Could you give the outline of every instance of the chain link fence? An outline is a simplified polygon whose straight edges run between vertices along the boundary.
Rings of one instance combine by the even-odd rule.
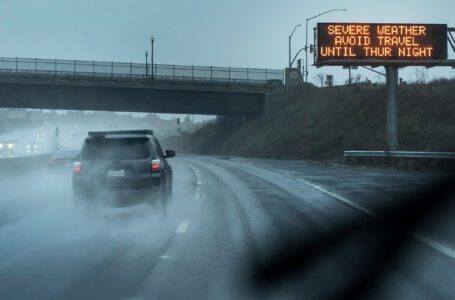
[[[267,82],[267,80],[279,80],[284,81],[284,77],[283,70],[271,69],[245,68],[216,67],[206,66],[190,66],[176,65],[154,64],[152,69],[151,64],[90,61],[49,59],[27,58],[0,58],[0,73],[32,74],[52,76],[97,77],[101,78],[148,79],[169,80],[198,81],[232,83],[257,84],[262,84]]]

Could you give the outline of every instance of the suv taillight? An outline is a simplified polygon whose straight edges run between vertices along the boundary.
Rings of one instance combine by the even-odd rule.
[[[154,173],[159,173],[161,169],[161,161],[158,159],[154,159],[153,161],[152,159],[151,166],[151,172]]]
[[[76,162],[73,163],[73,171],[76,172],[80,172],[81,170],[81,166],[82,168],[81,162],[76,161]]]

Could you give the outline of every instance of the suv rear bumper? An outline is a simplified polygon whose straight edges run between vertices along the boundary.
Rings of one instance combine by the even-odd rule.
[[[154,203],[158,203],[164,199],[159,187],[148,190],[132,190],[128,191],[124,190],[120,191],[99,191],[92,193],[86,193],[80,190],[77,194],[77,201],[81,201],[81,198],[86,203],[90,205],[95,205],[101,207],[121,207],[128,206],[145,203],[151,204]]]
[[[73,177],[73,190],[80,191],[84,193],[92,193],[109,191],[118,192],[147,191],[159,189],[161,185],[161,177],[155,177],[147,176],[136,178],[113,178],[109,179],[103,178],[95,178],[88,176],[84,176],[78,175]]]

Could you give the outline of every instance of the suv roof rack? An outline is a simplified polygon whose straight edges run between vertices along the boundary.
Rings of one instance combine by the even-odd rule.
[[[153,131],[151,130],[119,130],[115,131],[99,131],[93,132],[89,131],[88,134],[91,137],[103,137],[107,135],[111,135],[130,134],[136,134],[153,135]]]

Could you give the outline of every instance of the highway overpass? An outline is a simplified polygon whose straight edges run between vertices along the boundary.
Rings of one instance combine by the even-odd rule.
[[[283,85],[283,70],[187,66],[165,65],[154,64],[153,70],[149,64],[107,62],[22,58],[0,58],[0,107],[15,108],[90,110],[141,112],[198,114],[225,115],[259,115],[265,110],[265,96]]]

